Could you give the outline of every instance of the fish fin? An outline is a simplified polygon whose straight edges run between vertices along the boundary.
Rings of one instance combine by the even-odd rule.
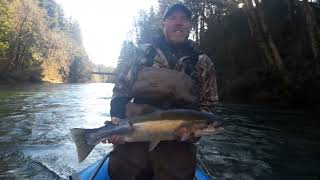
[[[70,129],[71,134],[72,138],[75,143],[78,156],[79,163],[80,162],[81,162],[88,156],[95,146],[95,145],[88,144],[86,141],[85,134],[87,133],[87,129],[75,128],[74,129]]]
[[[151,141],[149,145],[149,151],[151,151],[161,142],[159,141]]]

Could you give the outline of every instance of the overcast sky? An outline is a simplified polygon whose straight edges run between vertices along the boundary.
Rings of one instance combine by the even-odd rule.
[[[127,38],[127,34],[131,29],[134,22],[134,18],[141,9],[149,10],[152,5],[156,6],[157,0],[115,0],[111,1],[103,0],[55,0],[63,6],[66,17],[71,17],[75,19],[79,22],[82,34],[82,37],[85,49],[89,56],[90,60],[97,64],[104,64],[107,66],[116,66],[117,59],[119,55],[122,42]]]

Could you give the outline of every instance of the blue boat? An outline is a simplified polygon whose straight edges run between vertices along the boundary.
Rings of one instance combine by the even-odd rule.
[[[109,157],[107,154],[102,160],[98,161],[95,163],[90,165],[78,173],[74,173],[71,177],[70,175],[70,180],[110,180],[109,174],[108,171]],[[197,180],[212,180],[209,173],[203,165],[203,163],[201,168],[201,164],[198,159],[198,162],[196,170],[194,179]]]

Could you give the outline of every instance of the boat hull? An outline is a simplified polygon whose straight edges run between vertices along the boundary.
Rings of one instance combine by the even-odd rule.
[[[95,163],[90,165],[78,173],[76,173],[71,176],[70,177],[71,180],[110,180],[110,178],[108,170],[109,158],[105,159],[107,160],[98,161]],[[211,180],[209,176],[206,175],[206,174],[201,168],[197,167],[196,169],[195,176],[195,180]]]

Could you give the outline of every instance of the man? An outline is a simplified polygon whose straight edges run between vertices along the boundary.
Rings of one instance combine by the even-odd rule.
[[[127,57],[123,57],[122,67],[118,67],[118,77],[113,92],[113,97],[111,103],[111,120],[115,125],[119,119],[128,116],[133,116],[152,111],[152,108],[164,109],[183,108],[189,108],[207,112],[212,110],[218,100],[214,65],[210,58],[204,54],[194,42],[188,39],[191,28],[191,12],[185,5],[177,3],[168,7],[164,15],[163,22],[164,37],[162,37],[150,45],[143,45],[139,48],[134,49]],[[109,173],[112,180],[132,180],[138,179],[171,180],[192,180],[195,172],[196,158],[196,147],[192,142],[197,140],[191,139],[182,142],[174,141],[160,142],[155,149],[149,151],[148,143],[142,142],[124,144],[118,136],[114,136],[108,141],[116,145],[110,156],[109,169]],[[179,80],[175,74],[183,74]],[[146,80],[150,80],[151,84],[146,84]],[[137,105],[136,110],[133,104]],[[193,85],[189,86],[191,81]],[[133,103],[129,102],[133,99]]]

